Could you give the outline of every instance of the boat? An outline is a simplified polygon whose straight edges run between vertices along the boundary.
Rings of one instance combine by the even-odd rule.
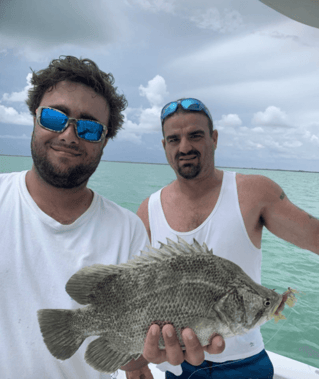
[[[319,379],[319,367],[317,368],[309,365],[289,358],[266,350],[272,363],[274,367],[274,374],[273,379]],[[154,379],[165,379],[165,374],[154,364],[149,363],[149,367],[153,375]],[[117,374],[111,376],[112,378],[121,379],[126,379],[126,375],[124,371],[118,369]]]
[[[319,4],[318,0],[259,0],[264,4],[268,6],[282,14],[294,20],[309,26],[319,28]]]
[[[309,365],[289,358],[266,350],[272,363],[274,367],[274,375],[273,379],[319,379],[319,368],[314,367]]]

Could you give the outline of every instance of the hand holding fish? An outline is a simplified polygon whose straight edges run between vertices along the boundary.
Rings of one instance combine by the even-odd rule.
[[[220,354],[225,348],[225,341],[221,336],[215,335],[211,335],[211,343],[206,346],[202,346],[193,330],[189,328],[185,328],[182,333],[182,336],[186,349],[183,353],[183,351],[178,340],[176,333],[172,325],[167,324],[163,328],[163,335],[165,343],[165,349],[159,349],[160,327],[157,325],[152,325],[146,337],[143,353],[143,357],[149,362],[159,364],[166,361],[173,365],[179,365],[185,360],[193,365],[200,365],[204,360],[204,350],[211,354]],[[122,369],[131,370],[126,372],[127,379],[140,379],[141,375],[145,379],[153,379],[153,375],[147,365],[144,366],[132,371],[134,363],[130,362],[129,364],[120,368]],[[136,360],[136,368],[139,364]]]
[[[183,352],[174,329],[173,325],[165,325],[163,328],[163,336],[165,343],[165,349],[159,349],[159,345],[160,329],[158,325],[152,325],[148,333],[147,334],[144,346],[143,355],[146,360],[152,363],[158,364],[166,361],[173,365],[179,365],[185,360],[194,365],[200,365],[204,360],[204,350],[212,354],[221,353],[225,347],[225,343],[222,337],[215,335],[210,344],[204,347],[200,343],[196,335],[193,330],[189,328],[185,328],[182,333],[182,337],[185,345],[185,352]],[[221,341],[221,346],[216,345]]]

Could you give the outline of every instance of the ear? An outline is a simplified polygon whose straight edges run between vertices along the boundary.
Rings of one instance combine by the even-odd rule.
[[[109,139],[105,138],[104,142],[103,143],[103,150],[107,144]]]
[[[218,132],[215,128],[213,131],[212,138],[214,142],[214,149],[218,148],[217,147],[218,137]]]
[[[166,143],[165,139],[162,139],[162,144],[165,151]]]
[[[36,108],[35,113],[35,115],[33,116],[34,122],[34,126],[36,124],[36,120],[38,109],[39,108]]]

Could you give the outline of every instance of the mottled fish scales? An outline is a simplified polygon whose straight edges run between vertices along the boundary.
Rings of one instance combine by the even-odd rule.
[[[142,251],[142,255],[126,263],[108,266],[97,264],[83,268],[73,275],[66,284],[66,291],[77,303],[88,306],[73,310],[62,310],[46,309],[38,311],[38,319],[45,344],[54,357],[64,360],[70,358],[89,335],[99,337],[88,345],[85,355],[86,362],[98,371],[111,373],[142,354],[146,334],[151,324],[157,323],[161,328],[168,323],[174,325],[181,346],[184,347],[181,332],[186,326],[193,329],[203,346],[209,344],[209,337],[214,333],[220,334],[225,338],[244,334],[274,317],[281,318],[281,311],[275,315],[277,309],[282,310],[285,302],[289,299],[289,306],[294,304],[294,290],[285,291],[285,297],[256,283],[236,264],[226,259],[214,255],[204,242],[202,246],[194,239],[192,246],[179,237],[177,243],[167,238],[167,244],[161,243],[160,250],[149,246],[149,251]],[[159,344],[159,348],[164,348],[164,341],[161,333]]]

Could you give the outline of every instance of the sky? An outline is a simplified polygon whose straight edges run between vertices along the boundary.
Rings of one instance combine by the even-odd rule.
[[[118,92],[125,95],[128,101],[123,129],[104,149],[102,160],[156,163],[167,163],[163,148],[160,115],[161,108],[167,103],[183,97],[199,98],[209,109],[219,136],[215,160],[217,167],[235,167],[319,171],[319,29],[293,20],[275,11],[258,0],[170,0],[66,0],[35,0],[28,2],[17,0],[0,0],[0,154],[30,156],[30,145],[33,121],[25,102],[32,72],[47,67],[51,60],[66,55],[92,59],[105,72],[113,74]]]

